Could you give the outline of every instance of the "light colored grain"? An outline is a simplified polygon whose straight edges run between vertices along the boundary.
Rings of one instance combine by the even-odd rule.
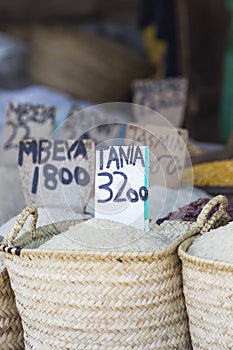
[[[150,231],[146,233],[131,226],[114,222],[109,220],[97,219],[94,218],[72,226],[66,231],[54,237],[42,245],[39,249],[44,250],[104,250],[106,249],[112,251],[141,251],[145,252],[152,251],[157,251],[165,249],[175,241],[178,237],[186,232],[191,225],[188,223],[177,223],[173,226],[171,222],[165,222],[160,226],[153,222],[150,225]]]
[[[196,238],[188,250],[188,253],[195,256],[211,260],[233,263],[233,221],[227,225],[210,231],[202,236]]]

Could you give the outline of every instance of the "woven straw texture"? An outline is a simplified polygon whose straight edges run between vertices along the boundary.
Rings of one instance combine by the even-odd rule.
[[[15,297],[11,287],[8,274],[5,268],[0,272],[0,350],[17,350],[24,349],[23,336],[23,331],[21,321],[16,305],[15,301]]]
[[[214,261],[192,256],[186,252],[195,238],[190,238],[181,244],[178,251],[182,261],[183,287],[189,322],[189,326],[192,342],[193,350],[226,350],[233,349],[233,281],[232,277],[233,269],[233,264]]]
[[[186,350],[191,349],[186,313],[182,288],[181,266],[177,253],[177,247],[183,240],[211,226],[205,219],[210,207],[210,201],[197,224],[193,224],[188,232],[165,251],[147,253],[111,252],[42,251],[35,249],[41,244],[54,235],[66,231],[70,225],[75,225],[79,221],[65,221],[35,229],[37,212],[35,208],[27,207],[19,218],[1,249],[4,253],[5,261],[16,296],[17,305],[21,314],[25,338],[25,348],[34,350],[87,349],[109,349],[113,350],[126,349],[143,349]],[[29,214],[33,214],[34,218],[31,223],[31,231],[24,234],[22,238],[14,240],[21,228],[24,221]],[[212,224],[221,218],[224,212],[220,210],[213,215]]]
[[[33,80],[37,83],[43,84],[66,92],[80,99],[88,100],[99,103],[113,101],[119,101],[130,93],[130,88],[132,80],[140,77],[144,77],[148,75],[150,69],[145,59],[124,45],[109,40],[98,35],[94,35],[74,28],[54,27],[37,27],[33,33],[32,46],[32,51],[30,63],[30,73]]]

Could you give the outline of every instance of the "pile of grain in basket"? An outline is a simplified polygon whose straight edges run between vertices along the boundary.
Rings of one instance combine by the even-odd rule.
[[[188,253],[191,255],[210,260],[214,260],[219,261],[233,263],[233,223],[229,223],[228,225],[212,230],[207,233],[195,239],[190,247],[189,246]]]
[[[158,349],[164,350],[191,349],[187,318],[182,289],[181,265],[177,253],[177,247],[181,241],[208,228],[225,214],[226,203],[216,197],[203,211],[197,223],[164,222],[159,226],[154,222],[150,222],[150,231],[147,233],[125,225],[105,220],[96,219],[75,221],[65,221],[35,229],[37,221],[37,209],[29,206],[21,213],[14,227],[7,237],[7,246],[2,246],[4,261],[8,269],[24,329],[25,348],[29,350],[92,349]],[[33,216],[30,226],[31,230],[18,239],[22,227],[29,215]],[[220,203],[219,214],[210,222],[206,220],[212,207]]]
[[[226,350],[233,349],[232,317],[233,301],[233,282],[232,278],[233,266],[233,223],[231,222],[225,226],[214,229],[199,236],[185,240],[179,247],[178,252],[182,262],[183,290],[189,322],[189,328],[193,350],[204,350],[208,349],[215,350]]]
[[[146,233],[131,226],[126,225],[108,220],[98,219],[93,218],[93,219],[82,222],[70,227],[67,231],[53,237],[48,241],[41,245],[39,249],[44,250],[100,250],[105,249],[113,251],[142,251],[146,252],[166,249],[170,245],[190,228],[190,223],[181,222],[177,222],[175,226],[169,221],[165,222],[159,226],[154,221],[150,225],[150,231]]]
[[[9,349],[24,349],[23,336],[23,332],[21,324],[21,319],[18,313],[15,302],[14,294],[11,288],[9,281],[8,275],[5,268],[3,263],[2,254],[0,254],[0,349],[8,350]],[[41,226],[66,219],[79,219],[85,217],[84,215],[65,210],[61,208],[39,208],[38,211],[40,216],[38,221],[38,225]],[[15,222],[17,217],[13,217],[0,227],[0,235],[4,237],[9,233],[13,226]],[[28,221],[22,231],[22,233],[30,227]]]

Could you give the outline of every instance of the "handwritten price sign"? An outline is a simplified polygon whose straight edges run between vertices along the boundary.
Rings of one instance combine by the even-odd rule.
[[[144,127],[132,124],[127,126],[126,139],[131,140],[131,144],[148,145],[150,149],[150,185],[161,185],[166,187],[175,188],[179,187],[180,180],[185,166],[186,154],[187,151],[186,146],[188,139],[188,131],[184,129],[180,129],[160,127],[150,124],[145,124]]]
[[[90,140],[58,140],[42,139],[34,140],[21,140],[19,148],[19,155],[18,162],[26,203],[38,206],[57,207],[68,207],[80,213],[84,212],[88,200],[92,189],[94,177],[94,143]]]
[[[146,231],[148,228],[148,180],[149,158],[149,148],[145,146],[103,146],[96,149],[96,172],[95,195],[95,217],[108,219],[119,222],[131,225]]]
[[[73,106],[62,127],[61,132],[61,137],[64,139],[72,139],[80,137],[86,139],[86,138],[94,140],[97,144],[108,139],[114,139],[120,136],[122,126],[119,124],[114,122],[114,119],[112,115],[100,110],[95,107],[91,107],[83,109],[83,110],[77,106]]]
[[[183,78],[166,78],[168,79],[156,80],[139,80],[135,81],[133,88],[134,92],[133,103],[144,106],[158,112],[163,116],[169,120],[176,128],[182,125],[186,103],[187,95],[187,90],[188,84],[187,79]],[[136,122],[137,120],[139,123],[142,118],[145,123],[152,123],[155,117],[154,113],[149,110],[143,109],[139,107],[135,106],[134,110]]]
[[[14,103],[10,103],[7,105],[6,116],[6,121],[3,130],[1,147],[3,156],[3,163],[9,165],[17,165],[17,158],[19,143],[20,139],[27,139],[41,137],[49,137],[53,130],[55,121],[56,109],[55,107],[48,107],[40,105],[34,105]]]

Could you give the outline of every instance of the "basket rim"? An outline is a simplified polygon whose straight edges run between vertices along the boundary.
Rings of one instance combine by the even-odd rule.
[[[2,253],[4,257],[9,255],[19,257],[17,258],[32,257],[36,257],[59,258],[65,259],[76,258],[85,258],[89,257],[91,261],[91,259],[97,259],[102,260],[122,258],[133,260],[140,260],[143,258],[164,258],[168,255],[176,252],[176,249],[172,249],[169,246],[169,249],[161,251],[142,252],[138,251],[139,252],[121,251],[113,251],[81,250],[76,251],[74,250],[46,250],[32,249],[22,248],[19,255],[15,255],[7,254],[10,252],[4,252]]]
[[[233,272],[233,265],[232,263],[215,260],[212,260],[195,256],[191,255],[187,251],[194,239],[200,236],[201,235],[195,235],[197,236],[193,237],[187,239],[180,244],[178,248],[178,252],[179,258],[183,261],[181,262],[189,263],[195,266],[200,267],[205,267],[209,268],[213,270],[215,269],[222,271],[224,270],[228,272]]]
[[[70,259],[71,258],[77,259],[78,258],[87,258],[93,259],[98,258],[99,260],[114,259],[120,258],[140,260],[143,258],[166,258],[168,255],[177,253],[177,250],[180,244],[191,235],[196,235],[197,233],[198,227],[195,222],[190,222],[191,224],[190,228],[170,245],[165,249],[153,251],[153,250],[144,252],[142,251],[112,251],[110,249],[96,250],[40,250],[37,248],[23,248],[18,249],[18,254],[14,254],[17,247],[4,246],[0,246],[0,253],[2,252],[3,257],[6,258],[6,256],[27,257],[42,257]],[[47,228],[55,227],[63,224],[64,223],[70,223],[74,224],[86,219],[79,219],[77,220],[64,220],[54,223],[37,227],[34,234],[35,238],[35,242],[39,237],[38,232]],[[30,230],[26,230],[23,235],[27,238],[32,237],[33,232]],[[25,239],[25,245],[28,241]]]

